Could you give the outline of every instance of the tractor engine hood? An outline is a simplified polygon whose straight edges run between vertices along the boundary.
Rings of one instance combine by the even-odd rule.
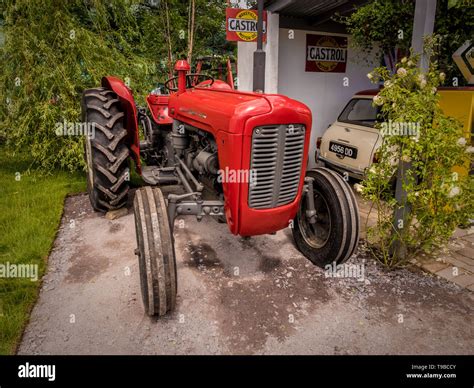
[[[184,93],[180,94],[176,93],[171,95],[169,101],[169,113],[172,118],[182,121],[213,133],[223,130],[230,133],[242,133],[245,122],[248,118],[270,112],[272,108],[269,100],[262,94],[240,92],[228,90],[220,90],[209,88],[198,88],[189,89]]]

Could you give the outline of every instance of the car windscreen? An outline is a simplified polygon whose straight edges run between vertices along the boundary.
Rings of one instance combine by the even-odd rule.
[[[379,112],[379,108],[373,106],[373,100],[371,99],[355,98],[350,100],[338,118],[338,121],[343,122],[361,125],[364,126],[373,127],[376,121]]]

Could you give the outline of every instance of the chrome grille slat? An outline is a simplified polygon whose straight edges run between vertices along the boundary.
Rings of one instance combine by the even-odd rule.
[[[295,124],[291,125],[280,125],[255,127],[252,135],[251,166],[257,180],[249,185],[249,207],[257,209],[266,209],[284,205],[293,201],[297,194],[299,185],[302,166],[305,136],[305,128],[301,125]]]

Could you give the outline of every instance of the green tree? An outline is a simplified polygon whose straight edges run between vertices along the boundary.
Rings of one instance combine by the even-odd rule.
[[[362,49],[365,53],[375,50],[379,57],[383,54],[391,54],[395,48],[400,49],[403,55],[408,55],[411,42],[415,4],[415,0],[374,0],[360,7],[349,16],[337,17],[338,20],[343,22],[352,36],[354,45]],[[465,85],[466,81],[451,58],[453,53],[466,41],[472,39],[472,32],[474,28],[474,5],[473,1],[451,0],[438,0],[437,4],[434,31],[441,39],[437,48],[439,68],[447,74],[447,81],[450,85],[454,77],[458,78],[459,85]]]

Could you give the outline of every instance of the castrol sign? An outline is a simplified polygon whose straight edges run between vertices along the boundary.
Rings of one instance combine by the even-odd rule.
[[[256,10],[228,8],[226,10],[226,39],[229,41],[236,41],[253,42],[257,40],[257,27],[258,15]],[[267,16],[266,11],[264,11],[263,20],[263,40],[266,41]]]
[[[321,35],[307,34],[306,39],[306,72],[324,72],[343,73],[346,71],[347,55],[347,38],[338,36]]]

